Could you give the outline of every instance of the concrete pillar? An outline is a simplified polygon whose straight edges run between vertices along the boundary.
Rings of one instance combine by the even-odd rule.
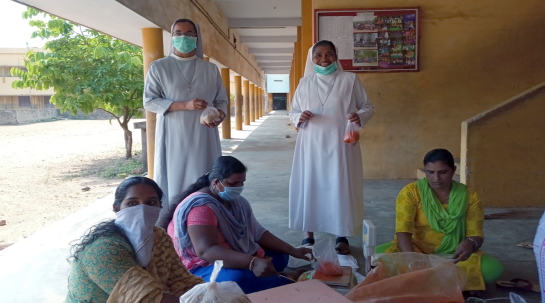
[[[243,118],[242,112],[243,106],[243,102],[242,89],[241,82],[242,84],[241,76],[235,76],[234,78],[235,100],[235,129],[238,130],[242,130]]]
[[[221,68],[221,76],[225,87],[228,100],[227,106],[227,110],[225,119],[222,123],[222,138],[225,139],[231,139],[231,118],[230,95],[230,72],[229,68]]]
[[[296,76],[296,83],[295,87],[296,89],[300,82],[300,80],[303,76],[303,68],[302,70],[303,62],[303,61],[301,53],[302,46],[301,48],[302,40],[302,30],[301,26],[297,26],[297,41],[295,45],[295,50],[297,61],[296,66],[295,64]]]
[[[312,21],[313,17],[313,0],[301,0],[301,13],[302,11],[301,20],[302,27],[301,36],[301,47],[302,65],[301,65],[303,73],[304,73],[305,64],[307,59],[308,50],[312,47],[314,39],[313,36],[313,25]]]
[[[259,103],[259,92],[260,88],[256,85],[255,87],[254,85],[254,105],[255,103],[254,109],[255,113],[254,114],[256,120],[257,120],[261,117],[259,109],[260,108]]]
[[[203,55],[203,60],[208,61],[211,59],[208,57],[204,57]]]
[[[243,83],[243,98],[244,118],[244,125],[250,125],[250,95],[249,88],[250,84],[248,80],[244,80]]]
[[[250,118],[250,122],[255,122],[255,91],[254,89],[255,85],[253,84],[249,84],[249,102]]]
[[[265,116],[266,112],[265,107],[265,98],[264,89],[262,89],[260,90],[261,102],[261,115],[264,116]]]
[[[272,112],[273,108],[273,95],[272,93],[268,93],[267,97],[268,107],[267,105],[269,113]]]
[[[162,28],[142,28],[143,52],[143,59],[144,77],[146,77],[150,64],[156,60],[164,57]],[[156,114],[148,111],[146,111],[146,127],[147,145],[147,157],[148,177],[154,179],[154,165],[155,143],[156,121]]]
[[[263,116],[265,116],[267,112],[266,105],[266,94],[264,89],[262,89],[262,112]]]

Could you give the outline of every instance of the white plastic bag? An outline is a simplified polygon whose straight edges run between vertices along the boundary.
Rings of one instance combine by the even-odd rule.
[[[345,129],[344,142],[351,145],[351,146],[355,146],[359,140],[360,138],[359,130],[360,128],[354,123],[347,120],[346,128]]]
[[[236,282],[230,281],[216,283],[216,279],[223,265],[223,260],[217,260],[214,264],[214,268],[209,281],[211,282],[197,285],[180,297],[180,303],[251,303],[251,302],[241,289]]]
[[[203,111],[200,118],[200,123],[204,125],[205,123],[208,124],[221,121],[220,120],[220,114],[218,110],[214,107],[208,106]]]
[[[316,243],[313,247],[313,254],[317,261],[317,264],[314,265],[315,269],[326,275],[334,276],[343,274],[335,248],[331,238],[325,238]]]

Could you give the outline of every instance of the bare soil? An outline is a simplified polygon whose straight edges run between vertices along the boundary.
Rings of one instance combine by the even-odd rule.
[[[62,120],[22,125],[0,125],[0,250],[31,234],[110,194],[120,182],[122,178],[108,179],[97,176],[96,172],[124,158],[124,148],[123,131],[115,120],[110,124],[108,120]],[[141,143],[140,130],[133,130],[131,120],[130,125],[133,132],[133,152],[138,151],[136,157],[140,157]]]

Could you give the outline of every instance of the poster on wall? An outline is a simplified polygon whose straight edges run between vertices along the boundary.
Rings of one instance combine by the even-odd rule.
[[[315,41],[324,40],[331,40],[338,47],[338,56],[344,70],[356,72],[375,72],[418,71],[419,13],[419,8],[398,8],[394,9],[361,9],[339,10],[315,10],[316,23]]]

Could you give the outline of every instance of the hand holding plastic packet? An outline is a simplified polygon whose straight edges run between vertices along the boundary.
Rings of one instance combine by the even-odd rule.
[[[204,125],[216,122],[217,122],[221,121],[219,112],[215,107],[209,106],[207,106],[203,111],[200,118],[200,123]]]
[[[351,145],[351,146],[355,146],[359,140],[360,138],[359,129],[362,129],[354,123],[347,120],[347,124],[345,129],[344,142]]]
[[[335,249],[335,247],[331,238],[325,238],[316,243],[313,247],[313,254],[317,261],[315,265],[315,269],[326,275],[335,276],[343,274]]]
[[[223,265],[223,260],[217,260],[214,264],[214,268],[210,278],[210,282],[208,283],[200,284],[195,286],[183,295],[180,299],[180,303],[251,303],[251,302],[241,289],[236,282],[231,281],[221,282],[216,282],[217,277]]]

